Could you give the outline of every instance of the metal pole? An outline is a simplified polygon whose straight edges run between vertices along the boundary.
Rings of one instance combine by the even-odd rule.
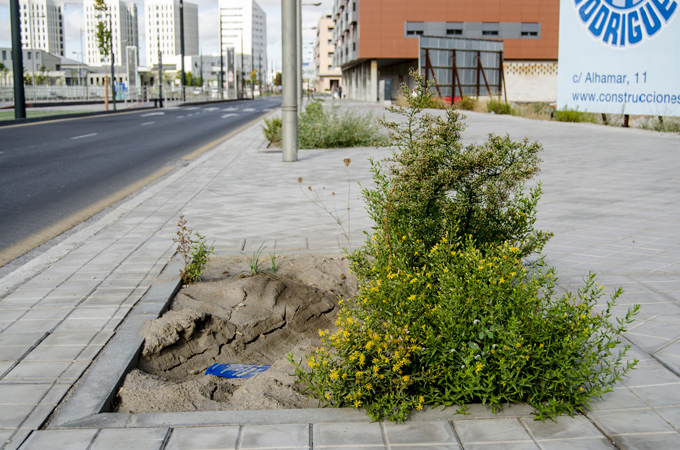
[[[109,31],[110,43],[111,65],[111,84],[112,94],[113,110],[116,111],[116,100],[115,79],[114,67],[115,65],[115,58],[113,46],[113,42],[112,15],[109,8]]]
[[[297,56],[296,61],[297,65],[296,70],[297,78],[298,114],[302,112],[303,99],[302,82],[302,25],[301,18],[302,0],[296,0],[296,5],[297,9],[296,14],[296,46]]]
[[[282,80],[283,85],[282,106],[282,140],[283,162],[293,162],[298,160],[297,112],[298,108],[297,82],[298,74],[297,68],[298,54],[297,37],[296,30],[300,30],[296,23],[296,10],[299,0],[282,0],[282,57],[283,61]]]
[[[220,100],[224,100],[224,94],[223,90],[224,80],[224,69],[223,48],[222,35],[223,31],[222,26],[223,28],[222,17],[222,9],[219,10],[220,20],[219,34],[220,56],[220,72],[218,78],[219,86]]]
[[[180,16],[180,40],[181,62],[181,98],[184,103],[185,99],[185,87],[186,83],[185,66],[184,58],[185,54],[184,31],[184,27],[183,0],[179,0]]]
[[[160,37],[159,33],[157,33],[158,39],[158,56],[159,78],[159,98],[158,103],[160,108],[164,107],[163,106],[163,101],[162,86],[163,82],[162,77],[163,73],[162,62],[162,54],[160,46]]]
[[[26,119],[24,84],[23,73],[23,58],[21,38],[20,17],[20,13],[19,0],[10,0],[11,32],[12,48],[14,95],[14,105],[15,119]]]
[[[251,47],[251,76],[254,70],[254,52],[252,46]],[[251,96],[253,100],[254,98],[254,85],[255,79],[254,81],[252,75],[251,78]]]
[[[244,30],[245,29],[241,28],[240,42],[241,44],[241,70],[240,68],[241,76],[241,94],[240,98],[243,99],[245,98],[245,94],[244,89],[245,91],[244,69],[244,65],[243,44]]]

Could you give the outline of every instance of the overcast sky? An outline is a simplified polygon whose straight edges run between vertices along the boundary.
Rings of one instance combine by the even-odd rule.
[[[186,2],[197,4],[199,16],[199,47],[205,55],[219,52],[217,0],[194,0]],[[267,46],[268,59],[276,69],[281,70],[281,0],[257,0],[258,4],[262,7],[267,15]],[[80,59],[80,30],[83,26],[83,11],[82,0],[65,0],[64,18],[65,24],[65,56],[75,59]],[[317,25],[319,19],[322,14],[330,14],[332,10],[333,0],[310,0],[305,3],[322,2],[321,7],[303,6],[302,14],[303,28],[309,28]],[[0,47],[11,47],[11,34],[9,10],[9,0],[0,0]],[[144,16],[143,0],[132,0],[138,5],[138,22],[140,38],[140,44],[139,55],[141,64],[146,64],[146,34]],[[315,30],[303,29],[303,37],[306,42],[315,40]],[[305,51],[305,61],[311,58],[311,52]]]

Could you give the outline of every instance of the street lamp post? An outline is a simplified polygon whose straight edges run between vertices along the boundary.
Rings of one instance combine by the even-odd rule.
[[[299,0],[282,0],[282,75],[283,90],[282,101],[282,144],[283,162],[293,162],[298,160],[297,112],[298,108],[297,87],[297,50],[297,34],[299,27],[296,23],[297,9],[299,5]]]
[[[14,96],[14,105],[15,119],[26,119],[24,84],[23,75],[23,59],[20,22],[20,9],[19,0],[10,0],[11,32],[12,48],[13,70]]]
[[[184,58],[185,54],[184,31],[184,17],[183,0],[179,0],[180,16],[180,41],[181,63],[181,96],[183,103],[185,100],[185,87],[186,83],[185,66]]]

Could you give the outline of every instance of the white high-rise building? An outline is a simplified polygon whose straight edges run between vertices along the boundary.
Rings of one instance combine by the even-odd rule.
[[[60,56],[64,56],[63,8],[63,4],[58,4],[51,0],[19,0],[21,27],[22,47],[29,49],[39,49]]]
[[[181,55],[180,6],[179,0],[145,0],[146,31],[147,65],[152,66],[158,64],[159,43],[162,56],[170,56]],[[184,14],[184,56],[199,55],[198,18],[198,5],[190,3],[183,2]]]
[[[137,49],[139,45],[137,6],[132,2],[123,2],[116,0],[105,0],[109,10],[112,28],[112,49],[115,57],[114,64],[120,66],[126,64],[126,47],[133,47]],[[94,0],[84,0],[85,50],[87,64],[93,66],[110,65],[111,57],[104,57],[100,55],[96,37],[97,25],[100,21],[105,21],[108,28],[109,16],[94,9]]]
[[[245,79],[249,79],[253,67],[262,71],[262,75],[267,73],[267,53],[266,12],[253,0],[219,0],[220,22],[220,37],[222,53],[226,56],[228,48],[233,48],[235,55],[235,67],[240,69],[242,60]]]

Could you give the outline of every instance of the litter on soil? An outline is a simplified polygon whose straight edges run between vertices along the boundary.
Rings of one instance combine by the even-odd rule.
[[[310,408],[318,407],[318,402],[305,396],[291,374],[294,370],[285,356],[292,351],[298,361],[319,345],[318,329],[333,329],[340,299],[352,297],[357,291],[357,281],[350,273],[347,257],[339,255],[304,255],[280,255],[276,257],[276,272],[272,271],[270,261],[260,261],[260,273],[252,274],[249,267],[250,260],[247,256],[211,257],[201,282],[182,287],[166,313],[157,319],[148,323],[144,331],[144,345],[138,366],[127,375],[117,397],[117,411],[129,413]],[[205,373],[214,364],[270,365],[269,369],[249,378],[225,378]]]

